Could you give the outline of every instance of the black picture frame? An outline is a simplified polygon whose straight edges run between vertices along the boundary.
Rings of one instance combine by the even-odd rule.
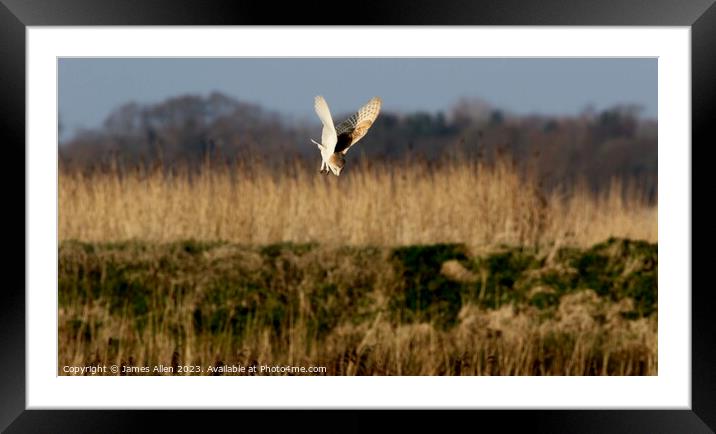
[[[549,1],[499,0],[469,2],[456,0],[363,2],[355,11],[338,12],[351,4],[290,3],[183,0],[124,1],[62,0],[0,0],[0,96],[0,122],[7,165],[3,171],[6,198],[11,196],[16,207],[5,206],[6,235],[15,235],[17,251],[6,248],[4,266],[8,277],[3,284],[0,321],[0,428],[9,432],[130,432],[146,430],[156,421],[167,431],[196,431],[225,425],[243,430],[255,422],[264,431],[277,432],[282,424],[294,430],[357,431],[393,425],[402,430],[456,428],[459,422],[478,429],[496,424],[501,430],[523,428],[540,432],[664,432],[695,433],[716,431],[716,329],[710,315],[716,310],[711,284],[692,285],[692,376],[691,410],[489,410],[432,412],[415,410],[402,410],[389,422],[374,422],[374,416],[387,416],[386,411],[324,411],[320,414],[298,410],[270,411],[86,410],[26,410],[25,326],[25,271],[25,230],[21,239],[19,227],[26,228],[25,189],[13,188],[25,174],[25,122],[26,26],[185,25],[494,25],[611,26],[686,26],[691,28],[692,90],[692,232],[696,216],[705,219],[708,213],[694,213],[693,194],[707,187],[693,179],[693,163],[705,161],[703,150],[716,145],[712,124],[716,118],[716,7],[713,0],[690,1],[668,0]],[[700,232],[692,246],[692,279],[706,272],[693,273],[698,263],[703,271],[710,255],[694,255],[694,247],[711,245],[709,232]]]

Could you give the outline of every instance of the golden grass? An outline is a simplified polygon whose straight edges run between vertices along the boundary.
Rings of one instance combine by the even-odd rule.
[[[319,175],[318,168],[295,161],[278,168],[256,161],[229,166],[207,162],[197,171],[161,167],[83,171],[61,167],[59,181],[60,291],[60,371],[63,365],[199,365],[203,367],[240,364],[327,366],[327,375],[655,375],[657,371],[657,313],[629,320],[632,299],[612,300],[587,288],[571,288],[547,311],[529,304],[488,307],[479,304],[481,297],[462,300],[455,324],[445,329],[438,318],[411,317],[408,308],[392,305],[406,295],[406,282],[384,258],[349,250],[345,246],[378,246],[377,252],[388,252],[397,247],[441,243],[464,243],[472,259],[503,244],[533,248],[551,265],[561,246],[589,247],[612,237],[657,242],[657,205],[647,201],[636,184],[616,180],[600,194],[593,194],[584,181],[546,193],[536,176],[524,176],[505,158],[492,164],[457,158],[432,165],[415,161],[398,163],[350,161],[340,177]],[[486,282],[489,277],[452,260],[443,262],[435,273],[468,288]],[[284,249],[274,258],[257,247],[287,241],[298,243],[316,242],[320,247],[307,256]],[[165,244],[184,240],[229,242],[192,253]],[[135,249],[87,244],[75,248],[68,240],[96,243],[135,240],[145,247]],[[325,320],[328,328],[319,332],[315,325]],[[534,293],[553,289],[531,286]]]
[[[593,194],[583,181],[545,195],[534,176],[520,176],[512,164],[503,159],[491,165],[456,158],[436,166],[413,162],[362,164],[350,162],[340,177],[319,175],[317,168],[294,162],[279,170],[258,162],[233,166],[205,164],[196,174],[184,169],[171,172],[159,169],[112,170],[83,173],[77,170],[59,170],[59,235],[61,240],[108,241],[126,240],[167,241],[187,239],[227,241],[246,244],[265,244],[285,241],[356,245],[378,245],[393,246],[430,243],[457,242],[475,246],[506,245],[565,245],[588,246],[612,236],[657,242],[657,206],[647,202],[636,186],[616,180],[602,194]]]
[[[172,372],[148,372],[143,375],[223,375],[209,371],[208,366],[272,366],[325,367],[325,371],[306,375],[583,375],[658,375],[657,328],[655,316],[627,322],[619,318],[618,306],[612,306],[609,311],[614,313],[607,324],[598,325],[585,312],[591,305],[578,306],[578,313],[539,323],[537,309],[529,309],[516,314],[510,305],[499,310],[486,310],[467,306],[462,309],[460,326],[450,330],[439,330],[429,323],[395,325],[380,319],[355,325],[345,324],[335,329],[324,341],[313,341],[309,330],[299,322],[286,331],[290,337],[283,340],[276,339],[272,327],[247,329],[242,343],[237,343],[228,332],[218,336],[192,334],[188,336],[184,347],[178,347],[168,328],[176,326],[174,316],[159,321],[160,332],[150,329],[138,332],[118,316],[99,316],[90,320],[102,324],[94,341],[86,341],[62,329],[60,339],[60,368],[57,375],[67,375],[62,366],[116,365],[121,366],[176,366]],[[194,372],[179,372],[177,365],[202,367]],[[574,329],[569,320],[585,320],[587,324]],[[112,350],[112,340],[122,342],[118,350]],[[224,375],[242,375],[226,371]],[[257,372],[257,376],[273,374]],[[488,327],[494,323],[500,328]]]
[[[109,246],[63,243],[60,252],[59,375],[67,375],[63,366],[175,366],[174,372],[147,372],[142,375],[212,375],[209,366],[321,366],[327,369],[318,375],[657,375],[657,314],[632,319],[627,315],[634,310],[634,300],[628,297],[615,300],[589,289],[570,289],[553,305],[544,309],[527,302],[508,303],[492,309],[480,305],[478,297],[464,299],[452,325],[439,326],[439,316],[407,321],[410,307],[403,301],[405,278],[390,260],[390,249],[350,249],[317,246],[305,251],[288,246],[269,253],[262,249],[221,243],[186,252],[180,245],[132,244]],[[200,366],[201,370],[194,373],[179,372],[176,366]],[[530,294],[554,290],[540,285],[532,288]],[[613,260],[623,261],[623,251],[614,251]],[[456,290],[449,283],[442,290]],[[548,265],[542,272],[554,272]],[[527,282],[534,278],[524,273]]]

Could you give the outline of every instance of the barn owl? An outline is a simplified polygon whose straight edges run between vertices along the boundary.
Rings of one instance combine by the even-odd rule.
[[[349,149],[363,137],[376,119],[379,113],[382,102],[381,98],[374,97],[354,114],[339,124],[334,126],[328,105],[322,96],[316,96],[314,103],[315,110],[323,125],[321,143],[311,140],[319,148],[322,160],[320,172],[327,175],[331,171],[334,175],[339,176],[345,164],[345,155]]]

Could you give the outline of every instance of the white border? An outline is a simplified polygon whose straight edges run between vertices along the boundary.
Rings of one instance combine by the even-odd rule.
[[[526,27],[339,28],[117,27],[28,27],[27,32],[27,348],[27,408],[373,408],[457,407],[468,408],[691,408],[690,251],[690,27],[653,28],[623,27],[606,28]],[[197,57],[258,56],[424,57],[435,56],[526,57],[659,57],[658,102],[658,129],[659,178],[668,181],[659,183],[659,376],[647,377],[73,377],[56,376],[57,198],[57,56],[159,56]]]

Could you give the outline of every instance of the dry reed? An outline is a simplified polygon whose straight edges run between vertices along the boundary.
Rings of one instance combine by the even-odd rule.
[[[596,194],[583,182],[545,192],[536,176],[524,174],[505,158],[492,163],[456,158],[435,164],[414,161],[398,163],[350,161],[340,178],[319,175],[317,168],[295,161],[278,168],[257,161],[230,165],[206,162],[198,171],[163,167],[83,171],[61,168],[59,178],[59,241],[78,240],[90,243],[137,240],[149,246],[182,240],[227,241],[235,247],[218,247],[205,253],[203,265],[229,274],[242,267],[253,277],[268,273],[254,254],[235,253],[236,245],[262,246],[282,242],[318,242],[325,253],[316,267],[291,254],[283,261],[293,268],[272,270],[271,291],[296,296],[296,311],[281,320],[280,328],[252,319],[239,329],[231,329],[233,312],[241,312],[250,298],[233,297],[217,290],[231,315],[210,332],[197,321],[197,305],[205,302],[213,274],[192,259],[186,269],[164,268],[162,256],[140,249],[148,258],[133,271],[127,271],[120,287],[147,291],[141,314],[118,310],[105,296],[83,299],[76,294],[82,284],[91,295],[93,286],[104,285],[111,268],[126,270],[139,253],[111,253],[99,262],[81,248],[71,249],[79,258],[65,272],[77,282],[69,285],[60,306],[60,365],[145,364],[218,366],[260,363],[328,367],[327,375],[656,375],[656,315],[628,321],[621,314],[630,308],[601,299],[588,289],[563,296],[550,319],[534,307],[486,309],[467,302],[462,305],[455,327],[445,329],[421,320],[405,323],[380,316],[399,285],[383,260],[360,264],[360,256],[339,257],[340,246],[379,246],[386,249],[415,244],[460,243],[468,246],[472,255],[501,244],[547,248],[547,256],[562,246],[589,247],[610,237],[657,242],[657,205],[648,201],[635,184],[618,180]],[[340,291],[352,292],[357,282],[368,281],[368,321],[341,318],[320,338],[308,319],[317,312],[326,282],[334,278]],[[485,279],[448,262],[442,264],[443,274],[458,280]],[[100,283],[82,283],[84,261],[90,261]],[[230,261],[220,258],[225,250],[234,252]],[[291,277],[313,274],[289,285]],[[244,286],[227,286],[229,292]]]
[[[543,191],[536,176],[523,176],[506,158],[489,165],[478,161],[454,159],[437,165],[415,162],[349,164],[341,177],[321,176],[317,169],[296,161],[279,168],[256,162],[231,166],[206,163],[200,171],[137,168],[125,171],[114,169],[84,173],[78,170],[61,170],[59,178],[59,232],[61,240],[105,241],[138,240],[163,242],[186,239],[227,241],[245,244],[264,244],[287,241],[353,245],[380,245],[389,246],[457,242],[472,245],[539,245],[550,244],[588,246],[612,236],[657,242],[657,207],[646,200],[635,184],[616,180],[600,194],[593,193],[584,182],[547,192]]]

